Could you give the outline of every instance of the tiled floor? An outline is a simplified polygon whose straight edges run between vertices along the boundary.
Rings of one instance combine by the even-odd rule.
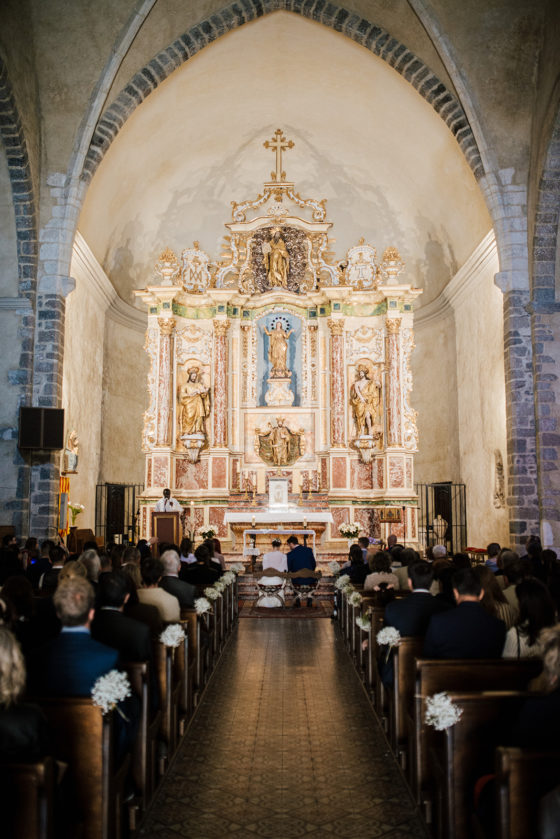
[[[143,829],[143,837],[205,839],[230,836],[287,839],[294,837],[346,837],[350,839],[423,837],[427,836],[350,662],[329,620],[301,621],[291,619],[270,621],[242,620],[220,662],[174,764],[164,782]]]

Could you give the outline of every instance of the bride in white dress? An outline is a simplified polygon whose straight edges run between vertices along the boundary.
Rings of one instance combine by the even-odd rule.
[[[273,550],[264,554],[262,561],[263,570],[272,568],[280,572],[288,572],[287,556],[280,550],[281,542],[278,538],[272,539],[272,546]],[[285,582],[281,577],[265,576],[258,581],[260,584],[269,586],[282,584],[282,589],[278,590],[278,597],[274,596],[264,596],[258,599],[258,607],[280,607],[279,597],[284,601],[284,588]]]

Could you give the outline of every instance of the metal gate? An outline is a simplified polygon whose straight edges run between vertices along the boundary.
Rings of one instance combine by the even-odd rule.
[[[450,554],[460,551],[467,547],[466,488],[465,484],[455,484],[451,482],[440,482],[432,484],[416,484],[416,491],[418,495],[419,513],[418,521],[419,529],[419,543],[425,547],[432,546],[439,543],[446,546]]]
[[[138,504],[138,496],[144,489],[143,485],[133,485],[104,483],[96,485],[96,536],[102,536],[105,544],[116,540],[125,543],[135,543],[137,539],[137,522],[139,513]]]

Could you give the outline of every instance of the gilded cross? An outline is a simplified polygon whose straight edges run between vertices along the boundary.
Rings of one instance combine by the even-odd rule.
[[[282,169],[282,152],[292,148],[294,145],[293,141],[286,139],[281,129],[277,129],[273,138],[264,142],[263,146],[276,152],[276,172],[271,173],[272,180],[278,183],[284,181],[286,176],[284,171]]]

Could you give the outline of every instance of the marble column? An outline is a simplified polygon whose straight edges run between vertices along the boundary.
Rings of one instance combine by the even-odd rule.
[[[331,388],[331,403],[330,407],[331,413],[331,447],[344,447],[344,441],[344,335],[344,321],[336,319],[329,318],[327,322],[331,335],[331,356],[330,360]]]
[[[227,334],[230,324],[228,320],[214,320],[214,447],[226,447],[228,442],[227,425]]]
[[[160,334],[159,347],[157,416],[157,434],[156,445],[165,447],[170,445],[170,433],[172,402],[172,389],[173,333],[176,323],[174,318],[159,317],[158,322]]]
[[[403,445],[402,422],[401,393],[402,386],[401,377],[401,361],[400,336],[401,318],[388,318],[386,322],[387,336],[387,350],[386,354],[387,364],[387,375],[386,379],[387,399],[387,445],[399,447]]]

